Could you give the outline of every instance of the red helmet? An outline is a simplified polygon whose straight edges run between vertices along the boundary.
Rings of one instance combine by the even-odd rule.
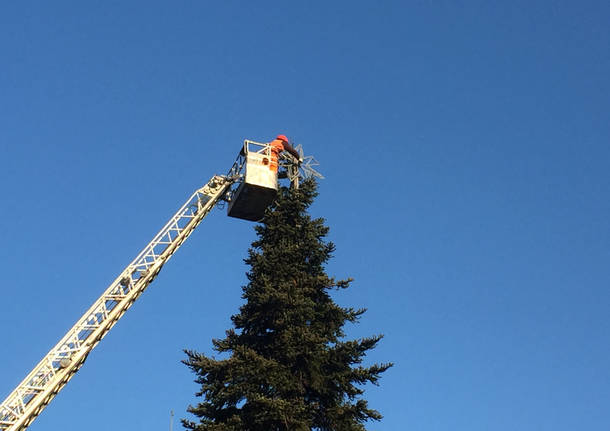
[[[289,142],[288,138],[284,135],[280,134],[281,135],[278,135],[276,139],[283,141],[287,143]]]

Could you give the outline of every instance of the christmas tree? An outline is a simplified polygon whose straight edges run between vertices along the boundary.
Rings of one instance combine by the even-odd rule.
[[[346,341],[343,327],[348,322],[356,322],[366,310],[339,307],[328,294],[332,289],[348,289],[351,280],[336,280],[326,274],[324,266],[334,252],[334,245],[324,240],[329,230],[322,218],[312,219],[307,211],[317,194],[316,182],[308,179],[298,189],[281,187],[276,200],[268,210],[261,224],[255,227],[257,238],[252,244],[246,262],[249,266],[248,283],[243,289],[244,304],[232,319],[234,328],[227,330],[225,338],[213,340],[214,350],[227,358],[216,359],[194,351],[186,351],[188,358],[183,362],[195,372],[200,389],[196,395],[204,399],[188,409],[199,421],[182,420],[186,429],[213,431],[364,430],[367,420],[380,420],[382,415],[368,406],[362,386],[369,382],[376,385],[380,376],[392,363],[361,366],[363,358],[382,339],[381,335]]]

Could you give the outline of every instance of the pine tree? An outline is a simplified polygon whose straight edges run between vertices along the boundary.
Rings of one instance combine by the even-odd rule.
[[[267,212],[261,225],[256,226],[257,239],[252,243],[246,263],[250,266],[247,285],[243,287],[243,298],[247,301],[232,318],[234,328],[226,331],[226,338],[213,340],[214,350],[229,357],[225,359],[216,359],[194,351],[185,351],[188,358],[184,362],[196,375],[195,382],[202,386],[196,396],[205,398],[201,403],[187,408],[200,422],[182,420],[185,429],[201,431],[250,431],[327,430],[340,431],[363,430],[365,421],[381,419],[382,415],[367,406],[361,386],[369,382],[377,384],[379,376],[393,364],[377,364],[367,367],[360,365],[367,351],[375,347],[382,335],[344,342],[343,326],[348,322],[356,322],[366,309],[343,308],[334,303],[328,293],[333,289],[346,289],[352,280],[336,280],[326,275],[324,266],[334,252],[334,244],[324,241],[328,231],[323,219],[312,219],[306,211],[317,194],[315,181],[305,181],[299,189],[281,188],[276,201]]]

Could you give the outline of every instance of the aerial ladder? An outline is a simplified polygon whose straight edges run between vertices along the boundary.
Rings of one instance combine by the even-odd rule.
[[[226,175],[214,175],[205,185],[194,192],[152,240],[118,276],[73,326],[0,405],[0,431],[24,431],[83,365],[92,350],[112,328],[154,279],[165,264],[215,206],[226,202],[229,216],[254,221],[261,221],[265,210],[275,197],[278,189],[278,177],[289,178],[293,187],[298,187],[299,178],[322,177],[313,167],[318,164],[312,156],[305,157],[300,146],[295,149],[301,157],[283,153],[274,153],[271,144],[246,140],[235,161]]]

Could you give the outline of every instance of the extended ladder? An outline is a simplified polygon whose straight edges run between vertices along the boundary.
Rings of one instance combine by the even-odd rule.
[[[120,274],[59,342],[0,405],[0,431],[22,431],[33,421],[82,366],[91,351],[117,322],[158,274],[162,267],[189,236],[219,200],[223,198],[231,186],[239,179],[239,174],[238,175],[215,176],[203,187],[195,192],[142,251]],[[229,174],[237,174],[241,167],[237,160]]]

